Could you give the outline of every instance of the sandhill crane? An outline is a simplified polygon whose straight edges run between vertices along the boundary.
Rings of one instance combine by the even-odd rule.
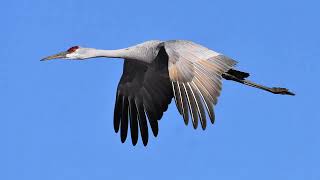
[[[230,80],[267,91],[275,94],[290,95],[295,95],[286,88],[266,87],[247,80],[249,73],[233,69],[237,62],[230,58],[193,42],[184,40],[173,40],[167,41],[151,40],[124,49],[112,50],[102,50],[77,46],[72,47],[65,51],[42,59],[42,60],[61,59],[82,60],[90,58],[104,57],[109,58],[124,58],[124,64],[123,73],[117,88],[115,105],[114,110],[114,129],[117,134],[120,131],[121,142],[125,142],[130,124],[130,129],[132,144],[136,146],[138,139],[138,129],[140,129],[143,144],[146,146],[148,142],[148,121],[154,136],[158,136],[158,122],[162,117],[173,97],[178,110],[187,126],[190,114],[193,126],[196,130],[200,119],[202,130],[206,129],[207,114],[212,124],[215,122],[215,116],[213,108],[217,103],[217,99],[220,94],[222,84],[221,79]]]

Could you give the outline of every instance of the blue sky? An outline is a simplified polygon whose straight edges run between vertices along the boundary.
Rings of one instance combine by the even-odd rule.
[[[320,146],[319,77],[320,40],[319,9],[320,3],[316,1],[273,0],[263,1],[224,1],[200,0],[191,2],[162,0],[163,1],[87,1],[49,0],[17,1],[2,1],[1,7],[0,90],[0,143],[0,180],[55,180],[156,179],[186,179],[253,180],[288,179],[293,180],[304,179],[313,180],[320,179]],[[123,61],[119,59],[96,59],[85,61],[61,61],[39,62],[40,58],[66,49],[74,45],[107,49],[113,49],[125,47],[150,39],[185,39],[192,40],[231,57],[239,61],[238,68],[251,73],[250,79],[267,85],[288,87],[296,93],[296,97],[278,96],[230,82],[224,82],[223,92],[216,107],[216,125],[208,126],[206,131],[192,129],[190,125],[186,127],[172,103],[160,123],[160,130],[158,138],[150,138],[148,147],[144,147],[140,140],[137,146],[133,147],[130,142],[122,144],[119,137],[113,130],[113,110],[116,87],[122,72]]]

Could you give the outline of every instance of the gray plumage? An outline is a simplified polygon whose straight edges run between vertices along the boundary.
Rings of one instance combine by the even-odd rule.
[[[222,74],[232,68],[236,63],[235,61],[195,43],[188,41],[182,41],[150,41],[128,48],[129,53],[130,59],[125,59],[124,71],[118,87],[118,96],[126,98],[133,98],[143,104],[143,110],[138,111],[143,120],[139,125],[141,132],[143,143],[147,144],[148,127],[144,124],[145,118],[144,113],[148,118],[150,126],[155,136],[158,134],[158,123],[171,100],[174,97],[179,112],[183,117],[186,124],[188,124],[190,116],[194,128],[196,129],[200,120],[202,129],[206,129],[206,113],[207,111],[211,122],[214,122],[214,116],[213,107],[216,103],[221,90],[221,82]],[[127,132],[128,121],[127,120],[127,103],[124,107],[122,102],[117,101],[115,111],[115,131],[118,132],[119,127],[125,127],[120,129],[121,140],[124,142]],[[132,142],[135,146],[137,134],[131,132]],[[135,121],[135,114],[130,114],[134,118],[128,117]],[[122,110],[121,116],[116,115]]]
[[[114,128],[115,132],[120,132],[121,141],[126,142],[129,126],[133,146],[138,142],[139,130],[141,135],[143,144],[147,146],[150,128],[154,136],[157,136],[159,131],[158,122],[162,117],[173,97],[178,110],[187,126],[190,118],[195,129],[198,127],[199,121],[203,130],[207,127],[207,115],[213,124],[215,119],[214,107],[216,104],[222,88],[222,78],[230,80],[271,92],[275,94],[295,95],[284,88],[271,88],[254,83],[245,79],[250,74],[233,69],[237,62],[234,60],[203,46],[190,41],[180,40],[163,41],[155,40],[151,40],[128,48],[116,50],[101,50],[90,48],[86,48],[75,46],[66,51],[43,59],[47,60],[60,58],[65,59],[74,59],[81,60],[91,58],[100,57],[121,58],[125,59],[124,64],[123,73],[117,88],[114,112]]]

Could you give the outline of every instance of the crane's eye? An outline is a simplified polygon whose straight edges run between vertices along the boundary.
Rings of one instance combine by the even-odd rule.
[[[73,53],[74,52],[78,49],[79,49],[79,46],[74,46],[72,47],[67,50],[69,53]]]

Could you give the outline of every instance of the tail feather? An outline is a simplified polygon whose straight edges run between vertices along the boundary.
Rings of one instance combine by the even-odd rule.
[[[249,77],[250,74],[246,72],[239,71],[234,69],[231,69],[226,72],[226,73],[235,77],[239,79],[243,80],[248,77]]]

